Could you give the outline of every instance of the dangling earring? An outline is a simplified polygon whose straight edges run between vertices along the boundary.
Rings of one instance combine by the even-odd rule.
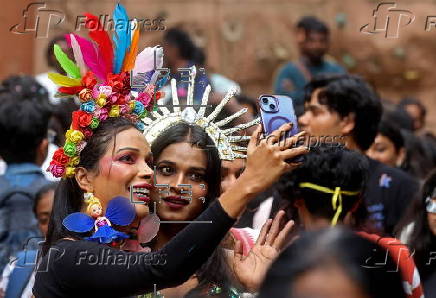
[[[83,194],[84,200],[86,203],[93,197],[93,193],[91,192],[87,192]]]

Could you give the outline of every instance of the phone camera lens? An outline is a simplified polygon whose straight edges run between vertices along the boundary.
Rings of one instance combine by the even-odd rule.
[[[268,103],[268,98],[264,98],[266,97],[262,98],[263,103],[266,104]]]
[[[271,110],[273,110],[277,107],[273,104],[270,104],[269,106]]]

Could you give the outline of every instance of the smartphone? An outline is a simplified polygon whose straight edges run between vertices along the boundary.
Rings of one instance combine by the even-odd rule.
[[[286,123],[292,123],[293,125],[292,129],[281,136],[280,141],[284,141],[284,139],[294,135],[299,132],[298,125],[298,121],[295,112],[292,99],[291,97],[283,95],[260,95],[258,99],[258,103],[259,107],[264,136],[266,137]],[[290,161],[297,162],[302,161],[302,157],[297,157]]]

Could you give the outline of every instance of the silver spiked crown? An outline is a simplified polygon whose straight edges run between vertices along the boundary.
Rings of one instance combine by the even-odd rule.
[[[173,113],[165,106],[158,105],[157,108],[150,113],[150,117],[146,117],[142,119],[145,125],[144,134],[148,142],[152,144],[159,135],[171,127],[181,122],[197,125],[204,129],[213,141],[217,149],[222,160],[233,160],[237,158],[245,158],[246,154],[241,154],[236,152],[247,152],[246,146],[239,146],[238,143],[249,140],[251,136],[244,136],[236,135],[236,133],[259,123],[259,117],[247,123],[240,124],[234,127],[228,128],[223,128],[233,120],[239,117],[247,111],[246,107],[242,109],[230,116],[218,122],[214,122],[216,118],[222,110],[225,105],[231,100],[233,96],[239,93],[238,88],[231,88],[220,102],[208,116],[205,115],[209,96],[211,89],[210,85],[207,86],[203,95],[200,108],[196,111],[193,107],[193,102],[194,84],[196,72],[195,66],[191,68],[187,96],[187,106],[182,111],[179,101],[175,79],[171,79],[171,86]]]

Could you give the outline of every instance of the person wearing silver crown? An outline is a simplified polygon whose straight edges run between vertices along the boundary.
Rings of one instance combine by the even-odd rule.
[[[151,113],[152,117],[144,119],[145,125],[144,134],[150,144],[155,164],[155,178],[156,188],[151,195],[156,214],[160,219],[166,222],[160,226],[157,237],[150,243],[152,251],[157,251],[168,243],[220,196],[221,180],[221,160],[232,160],[245,157],[245,155],[234,151],[245,152],[247,148],[233,144],[247,138],[233,134],[257,123],[259,119],[231,128],[223,128],[231,121],[246,111],[244,109],[216,123],[215,119],[228,101],[233,97],[237,90],[232,88],[209,115],[204,114],[211,86],[207,87],[202,99],[202,106],[197,111],[190,106],[193,101],[193,90],[195,86],[195,68],[193,66],[188,91],[186,109],[180,109],[176,88],[176,79],[171,79],[173,110],[160,106]],[[269,221],[265,225],[254,249],[268,254],[269,258],[256,259],[254,252],[243,257],[233,257],[233,253],[225,250],[221,247],[217,248],[207,262],[185,283],[178,287],[161,291],[164,297],[192,297],[218,294],[222,297],[230,297],[246,290],[254,293],[260,284],[268,266],[278,253],[293,223],[289,222],[283,230],[279,231],[279,223],[285,213],[280,212],[276,218],[272,227]],[[240,272],[251,270],[250,278]],[[236,191],[234,186],[224,193]],[[259,263],[254,268],[249,266],[255,262]],[[264,238],[269,232],[269,240]],[[235,251],[239,253],[240,248],[236,247]],[[232,280],[233,275],[237,280]]]
[[[231,189],[220,195],[196,218],[196,222],[211,222],[207,224],[191,223],[156,252],[127,252],[119,249],[123,244],[130,226],[148,213],[149,194],[154,192],[153,177],[153,158],[150,148],[148,136],[158,137],[152,127],[165,128],[170,120],[162,115],[158,121],[146,120],[147,110],[151,98],[158,94],[155,70],[149,63],[154,55],[152,48],[147,48],[136,56],[139,35],[138,26],[130,26],[131,31],[116,25],[113,43],[95,16],[86,13],[86,24],[93,42],[73,34],[68,35],[68,41],[74,52],[75,62],[71,61],[60,48],[55,46],[55,55],[68,76],[49,74],[50,78],[60,86],[57,96],[76,95],[81,101],[80,110],[73,112],[71,129],[66,133],[66,145],[55,152],[48,171],[63,179],[56,190],[55,201],[48,229],[48,233],[38,265],[33,291],[34,297],[77,297],[81,296],[106,297],[124,297],[151,292],[155,288],[159,289],[177,286],[189,279],[210,256],[252,198],[275,182],[283,173],[291,171],[299,164],[286,163],[285,160],[307,153],[307,147],[288,148],[297,141],[298,135],[283,143],[277,143],[281,134],[291,129],[291,124],[285,124],[268,139],[260,139],[261,131],[259,126],[250,139],[247,149],[247,165],[245,171]],[[233,158],[237,156],[230,145],[235,138],[230,135],[243,126],[222,130],[218,129],[221,125],[211,123],[205,130],[215,143],[220,157]],[[131,24],[124,8],[117,3],[113,16],[115,22]],[[201,127],[201,120],[212,120],[219,111],[219,108],[204,119],[196,116],[205,114],[201,108],[193,119],[186,111],[185,117]],[[130,85],[130,73],[135,81],[143,81],[144,87],[133,91]],[[99,218],[107,218],[104,230],[94,228]],[[137,77],[140,71],[148,73],[145,77]],[[232,95],[227,95],[225,100],[217,107],[221,107]],[[181,115],[175,106],[176,117]],[[264,240],[272,245],[270,237]]]

